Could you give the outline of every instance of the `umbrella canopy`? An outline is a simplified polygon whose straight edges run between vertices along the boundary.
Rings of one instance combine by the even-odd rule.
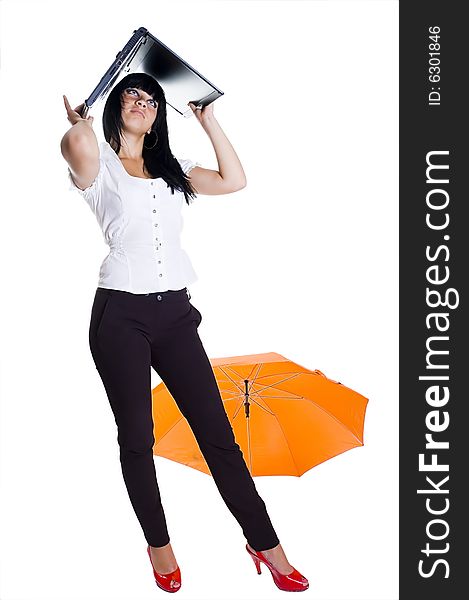
[[[276,353],[269,353],[210,359],[226,412],[234,432],[235,438],[242,451],[251,476],[282,475],[300,476],[313,467],[339,454],[363,444],[364,418],[368,399],[337,381],[329,379],[319,370],[312,371]],[[154,454],[173,460],[209,474],[211,474],[191,430],[165,385],[161,383],[153,391],[153,418],[155,425],[155,437]]]

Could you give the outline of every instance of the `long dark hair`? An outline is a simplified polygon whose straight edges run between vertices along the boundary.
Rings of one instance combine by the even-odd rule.
[[[123,123],[121,114],[122,106],[121,100],[123,91],[129,87],[139,88],[152,96],[154,100],[158,102],[157,115],[148,138],[153,141],[156,132],[157,142],[155,146],[148,149],[143,146],[142,155],[146,170],[155,178],[160,177],[168,184],[173,195],[175,189],[184,193],[186,203],[190,204],[190,198],[196,198],[196,192],[181,167],[177,159],[173,155],[169,145],[165,94],[163,89],[153,77],[145,73],[130,73],[118,82],[110,92],[105,104],[102,118],[104,137],[117,154],[120,150]]]

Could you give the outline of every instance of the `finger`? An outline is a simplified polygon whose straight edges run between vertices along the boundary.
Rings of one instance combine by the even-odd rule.
[[[63,96],[65,105],[67,112],[69,115],[75,112],[79,114],[78,111],[83,104],[78,106],[76,109],[72,109],[70,104],[68,100],[64,94]]]
[[[64,103],[67,110],[67,111],[72,109],[71,108],[71,107],[66,96],[64,95],[63,94]]]

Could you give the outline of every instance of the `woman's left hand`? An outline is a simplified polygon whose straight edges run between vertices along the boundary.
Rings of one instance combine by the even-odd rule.
[[[195,104],[189,101],[188,105],[192,110],[199,122],[203,125],[207,121],[213,118],[213,102],[205,106],[201,109],[197,109]]]

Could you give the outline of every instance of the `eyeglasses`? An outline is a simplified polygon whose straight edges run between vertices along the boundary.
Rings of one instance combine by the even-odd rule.
[[[140,91],[136,88],[125,88],[125,93],[130,96],[135,97],[135,93],[138,97]],[[150,98],[146,99],[146,100],[142,98],[148,104],[149,104],[155,108],[155,110],[159,103],[152,98]]]

